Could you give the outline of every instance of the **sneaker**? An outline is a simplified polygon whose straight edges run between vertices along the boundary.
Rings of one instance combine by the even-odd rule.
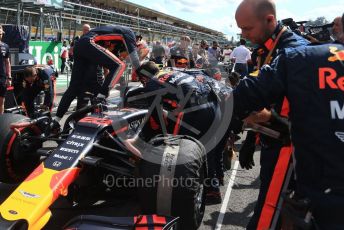
[[[221,193],[219,192],[214,191],[210,191],[206,193],[206,205],[208,205],[221,204],[222,202]]]

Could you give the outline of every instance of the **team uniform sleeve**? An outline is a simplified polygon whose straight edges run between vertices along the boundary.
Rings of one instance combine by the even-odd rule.
[[[136,41],[135,36],[132,30],[128,28],[124,27],[125,34],[124,37],[128,49],[130,60],[135,69],[139,68],[140,64],[140,59],[138,54],[137,51]]]
[[[281,100],[286,94],[287,82],[286,83],[287,69],[286,58],[284,54],[280,54],[271,65],[272,66],[266,65],[261,68],[260,73],[258,77],[250,77],[243,79],[237,87],[233,92],[234,102],[234,115],[241,119],[246,118],[251,112],[256,111],[260,111],[264,108],[268,108],[272,105]]]

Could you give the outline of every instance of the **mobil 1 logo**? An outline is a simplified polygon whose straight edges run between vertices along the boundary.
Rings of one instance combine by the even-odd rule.
[[[76,133],[69,136],[66,141],[57,148],[48,158],[44,163],[46,168],[48,168],[60,171],[68,168],[75,167],[78,163],[79,159],[85,155],[90,148],[93,143],[92,139],[93,140],[92,136],[81,134]]]

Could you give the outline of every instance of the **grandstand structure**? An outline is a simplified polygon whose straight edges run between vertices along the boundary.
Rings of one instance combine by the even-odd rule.
[[[89,23],[92,27],[110,24],[128,26],[137,33],[142,35],[147,41],[154,41],[159,40],[167,42],[178,39],[182,35],[190,36],[194,41],[198,41],[202,39],[210,42],[216,40],[221,44],[228,43],[223,33],[159,12],[124,0],[93,0],[91,5],[90,0],[76,0],[64,1],[63,6],[59,7],[48,5],[40,0],[0,0],[0,24],[8,24],[29,25],[32,39],[39,39],[43,40],[49,38],[51,39],[56,38],[58,34],[62,34],[62,39],[71,39],[75,36],[81,34],[81,27],[83,23]]]

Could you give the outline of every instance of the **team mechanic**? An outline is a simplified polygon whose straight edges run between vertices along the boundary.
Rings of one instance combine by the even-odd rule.
[[[123,73],[125,66],[124,59],[129,55],[130,60],[133,65],[137,69],[140,65],[139,59],[136,50],[136,45],[135,36],[131,29],[121,26],[109,25],[107,26],[103,26],[93,29],[88,33],[82,36],[76,44],[74,48],[74,66],[72,72],[72,77],[70,85],[61,100],[54,119],[55,123],[54,126],[58,126],[58,123],[67,111],[72,101],[78,96],[83,94],[85,88],[90,88],[91,82],[87,81],[87,79],[95,79],[96,71],[89,71],[89,68],[95,67],[99,65],[109,70],[109,73],[105,79],[104,83],[97,89],[90,89],[94,92],[96,92],[99,99],[105,99],[109,94],[110,89],[116,84]],[[97,87],[97,83],[93,85]]]
[[[344,229],[344,221],[343,217],[344,209],[344,108],[344,43],[309,46],[285,49],[276,59],[272,66],[265,66],[261,69],[259,78],[248,78],[242,81],[234,91],[234,112],[243,118],[252,111],[258,111],[275,103],[285,95],[289,101],[290,105],[291,136],[296,162],[295,172],[296,176],[296,195],[300,198],[308,198],[310,202],[310,208],[313,218],[313,229]],[[307,220],[306,216],[302,216],[300,220]]]
[[[43,91],[45,95],[44,100],[44,110],[52,110],[54,102],[55,94],[55,87],[56,73],[53,67],[40,65],[41,66],[37,66],[27,67],[24,69],[23,94],[23,101],[26,111],[27,115],[31,118],[35,118],[34,100],[41,91]]]
[[[242,31],[242,35],[253,43],[260,46],[253,52],[258,54],[258,58],[252,60],[257,70],[264,64],[272,63],[279,50],[289,47],[295,47],[308,44],[308,42],[295,34],[276,21],[276,8],[275,3],[271,0],[244,0],[239,6],[236,12],[236,19],[238,26]],[[261,170],[260,171],[260,187],[258,199],[254,211],[254,213],[248,224],[247,229],[256,229],[259,220],[266,196],[279,154],[283,144],[281,141],[260,135],[261,150],[260,159]],[[256,132],[248,131],[246,140],[240,150],[239,159],[241,167],[249,169],[254,165],[253,156],[255,150],[256,136]],[[285,109],[283,105],[284,99],[280,98],[273,106],[269,105],[268,109],[273,109],[278,113]],[[259,71],[249,74],[249,77],[255,77]],[[251,116],[248,120],[254,121]],[[264,110],[265,114],[270,111]]]
[[[151,135],[143,138],[148,139],[156,134],[163,133],[167,133],[189,135],[201,141],[207,149],[208,175],[212,182],[207,191],[207,204],[221,203],[221,195],[219,189],[219,181],[223,180],[224,174],[223,170],[222,153],[225,144],[227,133],[216,132],[222,124],[221,113],[224,109],[219,98],[223,98],[230,93],[230,89],[211,78],[199,70],[189,70],[169,69],[164,71],[160,71],[154,62],[145,62],[137,71],[140,81],[144,84],[144,89],[140,92],[148,95],[152,92],[155,92],[162,97],[157,100],[157,96],[145,98],[148,107],[153,105],[152,109],[152,115],[146,125],[143,129],[142,133]],[[165,110],[169,111],[169,115],[163,119],[164,115],[159,115],[159,106],[162,105]]]

